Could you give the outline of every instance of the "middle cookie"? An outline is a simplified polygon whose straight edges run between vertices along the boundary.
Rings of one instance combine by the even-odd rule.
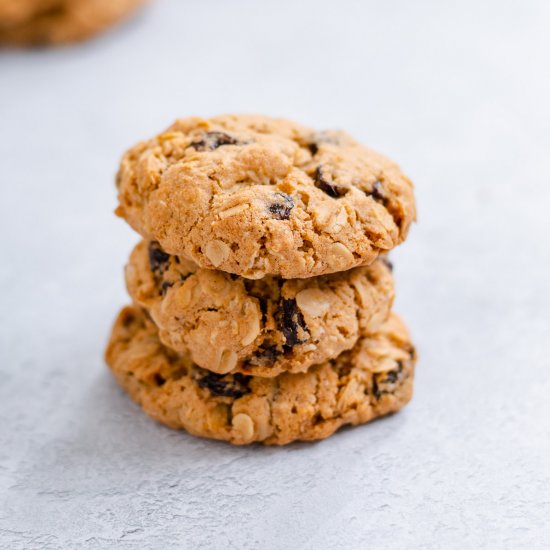
[[[310,366],[327,361],[352,348],[360,337],[375,332],[388,317],[394,298],[393,281],[390,264],[383,258],[368,266],[356,268],[349,271],[306,279],[287,280],[275,277],[252,280],[226,273],[202,268],[183,258],[166,254],[156,242],[141,241],[133,251],[126,269],[126,282],[131,298],[149,313],[158,327],[161,342],[179,352],[189,354],[199,366],[220,374],[240,372],[255,376],[273,377],[283,372],[305,372]]]

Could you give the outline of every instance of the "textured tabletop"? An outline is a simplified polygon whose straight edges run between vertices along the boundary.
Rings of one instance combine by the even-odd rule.
[[[131,22],[86,45],[48,51],[0,53],[0,285],[0,549],[202,549],[420,548],[454,550],[546,548],[550,545],[550,307],[550,3],[546,1],[383,2],[159,0]],[[402,413],[359,428],[344,430],[324,442],[277,448],[236,448],[172,431],[152,422],[118,389],[101,359],[111,322],[126,299],[121,269],[138,237],[111,213],[115,206],[114,173],[124,148],[166,127],[178,115],[254,112],[285,116],[318,128],[342,127],[367,144],[395,158],[416,183],[420,217],[407,242],[393,254],[397,284],[396,310],[407,320],[420,352],[415,399]]]

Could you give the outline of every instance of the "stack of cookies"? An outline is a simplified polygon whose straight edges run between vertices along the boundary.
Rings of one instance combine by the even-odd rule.
[[[126,270],[126,283],[134,305],[124,308],[116,320],[106,354],[107,362],[121,385],[152,417],[173,428],[182,428],[193,434],[243,444],[255,442],[277,444],[326,438],[345,424],[357,425],[400,409],[412,396],[415,351],[404,324],[391,310],[394,294],[392,270],[385,253],[403,241],[416,214],[412,184],[394,163],[357,143],[343,131],[316,132],[288,121],[256,116],[223,116],[207,120],[196,118],[179,120],[163,133],[130,149],[123,158],[117,179],[119,206],[117,211],[144,239],[132,251]]]

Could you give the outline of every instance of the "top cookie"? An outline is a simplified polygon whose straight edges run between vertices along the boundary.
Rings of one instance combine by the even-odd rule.
[[[304,278],[341,271],[368,264],[404,240],[415,215],[413,186],[395,163],[359,144],[343,131],[316,132],[286,120],[257,116],[233,115],[209,119],[191,118],[178,120],[163,133],[130,149],[123,157],[117,179],[120,205],[115,212],[146,238],[158,241],[165,252],[189,258],[202,267],[214,268],[253,279],[271,275],[287,278]]]
[[[0,44],[23,45],[43,45],[64,43],[82,40],[101,31],[125,17],[146,0],[0,0]]]

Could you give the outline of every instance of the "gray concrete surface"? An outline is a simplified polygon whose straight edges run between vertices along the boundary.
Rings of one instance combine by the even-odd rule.
[[[160,0],[131,23],[89,44],[70,49],[0,53],[0,297],[0,547],[8,549],[185,548],[285,549],[354,548],[392,549],[537,549],[550,547],[550,32],[550,3],[545,1],[382,2]],[[111,321],[126,299],[121,270],[136,236],[111,214],[115,204],[113,177],[120,154],[128,146],[168,125],[177,116],[237,111],[284,115],[317,127],[340,127],[398,160],[418,185],[419,221],[406,244],[394,254],[398,290],[397,309],[408,321],[420,351],[415,401],[403,413],[358,429],[346,430],[325,442],[280,448],[233,448],[171,431],[151,422],[118,389],[103,365],[102,352]]]

